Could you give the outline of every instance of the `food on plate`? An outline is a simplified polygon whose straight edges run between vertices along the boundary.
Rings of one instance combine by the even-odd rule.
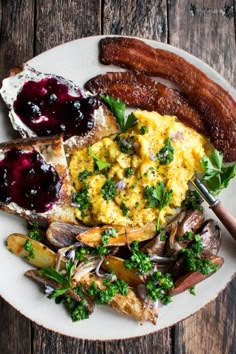
[[[9,109],[9,116],[14,129],[18,131],[22,137],[49,136],[62,134],[66,143],[67,149],[70,150],[81,148],[97,141],[107,135],[118,132],[119,128],[114,117],[98,98],[83,90],[71,81],[56,75],[41,73],[26,65],[23,70],[15,75],[4,79],[0,93],[2,97]]]
[[[132,128],[121,134],[105,138],[90,146],[72,154],[69,166],[73,184],[75,188],[75,193],[73,198],[75,206],[79,205],[76,211],[76,218],[88,225],[109,224],[140,226],[154,222],[158,218],[161,226],[165,223],[167,217],[174,214],[177,207],[180,207],[188,188],[188,182],[196,171],[202,171],[200,160],[205,154],[206,139],[192,129],[187,127],[172,116],[162,116],[155,112],[137,111],[132,114],[137,120],[137,124]],[[161,210],[160,206],[160,200],[152,196],[158,188],[168,200]],[[105,168],[99,171],[94,156],[105,164]]]
[[[131,39],[111,39],[102,40],[102,61],[108,65],[110,61],[152,75],[155,71],[181,85],[189,68],[190,77],[182,86],[192,103],[200,107],[201,114],[190,105],[182,93],[166,87],[139,73],[111,73],[91,79],[86,85],[96,96],[83,90],[70,81],[56,75],[42,74],[27,66],[21,71],[16,69],[11,77],[4,80],[1,94],[9,108],[12,125],[25,137],[33,137],[0,144],[0,206],[2,210],[19,215],[30,222],[28,236],[16,233],[8,236],[6,243],[9,251],[22,258],[36,268],[25,272],[26,276],[40,285],[47,297],[65,305],[73,321],[87,319],[93,311],[95,305],[106,305],[142,323],[146,321],[156,323],[159,304],[167,305],[175,295],[188,289],[193,295],[195,285],[218,271],[224,261],[218,254],[221,242],[221,231],[217,222],[211,219],[205,220],[201,197],[197,192],[189,189],[189,182],[196,172],[202,172],[204,182],[216,194],[228,186],[229,180],[236,175],[236,165],[224,166],[222,155],[212,147],[205,135],[209,135],[213,143],[223,149],[225,160],[231,160],[236,152],[229,153],[225,132],[218,121],[221,113],[225,112],[228,129],[232,128],[233,114],[230,120],[227,114],[231,112],[233,104],[222,89],[214,100],[212,96],[218,86],[201,73],[198,78],[192,76],[196,69],[182,59],[168,52],[151,49],[142,42]],[[125,106],[121,98],[129,105],[148,110],[136,110],[125,117]],[[214,140],[210,126],[214,121],[219,129]],[[121,48],[120,61],[116,61],[116,48]],[[225,108],[221,99],[225,94],[229,107]],[[128,58],[135,52],[137,56],[132,64]],[[158,53],[162,60],[157,62],[152,53]],[[203,113],[206,106],[205,98],[209,99],[208,111]],[[170,68],[167,75],[166,60],[170,60]],[[196,90],[196,82],[204,86]],[[193,93],[186,89],[191,84]],[[181,73],[180,62],[184,66]],[[154,70],[150,70],[149,61]],[[216,116],[213,121],[213,110]]]
[[[110,72],[105,74],[96,76],[85,83],[85,88],[94,94],[107,95],[120,99],[129,107],[141,108],[142,110],[155,111],[162,115],[170,115],[177,116],[180,121],[196,130],[200,133],[205,134],[207,130],[203,116],[192,106],[191,106],[186,97],[180,92],[155,81],[144,74],[128,72]]]
[[[192,104],[196,106],[204,118],[204,123],[207,128],[206,132],[215,148],[223,153],[225,161],[236,161],[236,104],[232,97],[220,86],[211,80],[207,75],[190,63],[178,55],[170,51],[153,48],[142,41],[134,38],[122,37],[108,37],[101,40],[100,45],[100,61],[104,64],[112,64],[129,69],[136,72],[140,72],[151,76],[164,77],[179,85],[186,95]]]
[[[0,209],[10,213],[16,214],[32,222],[36,221],[42,224],[48,224],[54,221],[62,221],[70,223],[76,223],[73,207],[71,205],[71,199],[72,193],[66,158],[63,146],[63,141],[61,137],[46,137],[42,138],[37,138],[19,139],[7,142],[0,143]]]

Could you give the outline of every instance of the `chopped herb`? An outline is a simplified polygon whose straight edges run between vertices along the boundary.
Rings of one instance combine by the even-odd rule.
[[[158,208],[158,209],[157,226],[156,224],[157,231],[160,231],[159,218],[160,220],[160,213],[164,207],[165,207],[169,204],[170,204],[173,191],[171,190],[167,191],[165,186],[163,182],[160,182],[158,185],[157,183],[155,187],[146,186],[145,189],[144,193],[144,197],[147,201],[147,207],[150,208]]]
[[[236,163],[229,165],[225,165],[223,162],[223,154],[215,149],[209,157],[205,156],[201,159],[201,162],[205,173],[202,180],[205,184],[209,190],[211,192],[216,195],[220,193],[222,189],[227,188],[228,184],[229,184],[230,180],[236,176]]]
[[[196,294],[195,290],[195,286],[193,286],[189,288],[189,290],[190,294],[195,296]]]
[[[122,153],[128,154],[132,154],[134,150],[133,149],[132,141],[133,137],[133,136],[128,137],[127,139],[123,139],[118,135],[117,135],[114,140],[115,141],[117,142],[119,149]]]
[[[110,239],[110,237],[111,237],[115,238],[117,235],[117,230],[115,228],[109,227],[105,229],[102,233],[102,237],[101,242],[102,246],[104,246],[108,244]]]
[[[194,233],[190,231],[187,231],[183,236],[179,236],[177,237],[177,241],[184,241],[193,239],[194,235]]]
[[[87,262],[88,258],[87,257],[91,252],[89,248],[85,247],[80,247],[80,248],[75,250],[75,259],[78,260],[80,261],[78,262]]]
[[[184,264],[186,271],[194,272],[198,272],[204,274],[204,275],[212,273],[217,271],[219,267],[218,266],[217,264],[213,264],[210,259],[204,258],[200,256],[200,254],[203,250],[202,243],[200,235],[195,235],[194,240],[190,245],[189,248],[185,248],[181,250],[181,252],[184,258]]]
[[[31,259],[35,258],[35,255],[33,247],[31,242],[28,238],[28,241],[27,239],[24,245],[24,250],[28,252],[28,254],[27,259]]]
[[[137,207],[141,204],[138,202],[137,202],[135,203],[135,207]]]
[[[130,176],[134,175],[134,172],[132,168],[130,167],[126,169],[125,168],[124,174],[126,178],[130,177]]]
[[[106,247],[99,245],[94,248],[94,253],[100,256],[106,255],[108,253],[108,249]]]
[[[147,296],[154,301],[155,301],[159,300],[162,304],[166,305],[172,301],[172,295],[168,293],[173,287],[174,285],[173,280],[170,274],[168,273],[162,274],[161,272],[155,271],[150,277],[148,280],[145,285],[147,292]]]
[[[168,138],[164,140],[164,145],[161,149],[157,154],[157,156],[161,165],[165,165],[170,163],[173,161],[174,157],[174,149],[172,145],[171,146],[171,142],[170,138]]]
[[[143,135],[147,133],[148,131],[148,127],[144,125],[140,128],[140,134]]]
[[[108,201],[114,199],[117,193],[116,185],[115,181],[111,179],[107,179],[103,186],[102,185],[101,191],[103,198]]]
[[[167,235],[162,231],[160,231],[160,234],[159,238],[160,236],[160,241],[166,241],[167,237]]]
[[[126,203],[122,203],[120,206],[121,212],[122,210],[122,215],[125,216],[127,216],[130,209],[124,204]]]
[[[41,241],[42,239],[40,232],[39,226],[37,222],[33,222],[32,226],[30,228],[28,235],[28,237],[32,239],[37,241]]]
[[[184,205],[186,209],[192,209],[202,211],[203,209],[203,208],[201,204],[203,203],[203,199],[200,195],[196,190],[188,190],[186,194],[186,196],[184,201]]]
[[[81,182],[82,181],[88,177],[88,176],[92,176],[93,174],[93,172],[87,170],[83,170],[85,171],[80,172],[78,176],[78,178]]]
[[[103,171],[102,170],[111,166],[111,164],[104,161],[103,161],[94,154],[91,147],[89,145],[88,150],[89,154],[94,160],[99,171]]]
[[[89,188],[87,184],[84,184],[81,189],[81,190],[74,194],[73,197],[73,202],[77,204],[82,216],[85,216],[85,210],[89,210],[91,209],[91,205],[89,193]]]
[[[151,270],[152,266],[149,256],[139,250],[139,243],[138,241],[134,241],[131,245],[131,251],[132,253],[129,260],[125,260],[124,263],[125,267],[128,269],[133,269],[137,270],[138,273],[142,275],[145,274]]]
[[[126,120],[125,116],[125,112],[126,106],[120,99],[116,99],[110,96],[106,96],[102,95],[102,98],[109,107],[116,119],[118,124],[119,124],[121,131],[123,132],[130,128],[134,127],[137,123],[137,120],[132,112],[127,118]]]
[[[45,268],[44,268],[39,271],[39,275],[42,275],[46,277],[47,278],[51,279],[64,286],[65,287],[70,288],[71,286],[70,281],[67,276],[62,274],[54,269],[54,268],[50,266]]]
[[[110,281],[104,280],[104,285],[107,287],[103,290],[99,289],[99,288],[94,281],[88,290],[88,294],[94,298],[96,304],[101,305],[105,305],[110,303],[110,302],[117,293],[119,293],[123,295],[127,295],[129,290],[128,287],[127,283],[126,283],[122,280],[116,280],[112,282]]]

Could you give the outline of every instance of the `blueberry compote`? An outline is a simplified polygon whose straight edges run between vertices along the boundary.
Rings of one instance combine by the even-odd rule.
[[[66,85],[61,83],[55,78],[45,78],[40,81],[29,81],[25,83],[22,89],[19,93],[14,103],[14,107],[15,111],[23,123],[39,136],[48,136],[58,134],[63,134],[65,139],[67,139],[74,135],[82,136],[89,132],[94,126],[94,111],[101,105],[101,101],[95,97],[84,97],[81,92],[77,92],[77,95],[73,96],[69,94],[69,87]]]
[[[46,163],[42,156],[36,151],[28,152],[14,149],[7,152],[4,158],[0,162],[0,201],[7,204],[13,202],[25,209],[41,213],[51,209],[54,203],[59,199],[59,195],[61,184],[58,174],[54,167]]]

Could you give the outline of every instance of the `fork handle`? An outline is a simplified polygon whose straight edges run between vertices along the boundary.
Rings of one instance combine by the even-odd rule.
[[[236,220],[223,205],[218,199],[218,203],[214,203],[216,204],[211,206],[210,207],[217,216],[222,223],[236,241]]]

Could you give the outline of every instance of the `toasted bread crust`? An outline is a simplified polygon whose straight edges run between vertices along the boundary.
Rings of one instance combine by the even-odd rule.
[[[27,151],[31,151],[35,150],[41,154],[45,160],[55,168],[60,178],[62,185],[60,190],[59,199],[50,210],[40,214],[30,210],[25,210],[12,203],[8,204],[0,202],[0,209],[9,213],[18,215],[30,221],[36,221],[41,225],[46,225],[54,221],[61,221],[74,224],[76,223],[74,215],[74,210],[71,204],[71,187],[67,164],[63,146],[63,140],[61,136],[53,136],[55,137],[39,138],[34,138],[18,139],[13,141],[5,142],[0,144],[0,154],[3,154],[12,149],[15,149]]]

